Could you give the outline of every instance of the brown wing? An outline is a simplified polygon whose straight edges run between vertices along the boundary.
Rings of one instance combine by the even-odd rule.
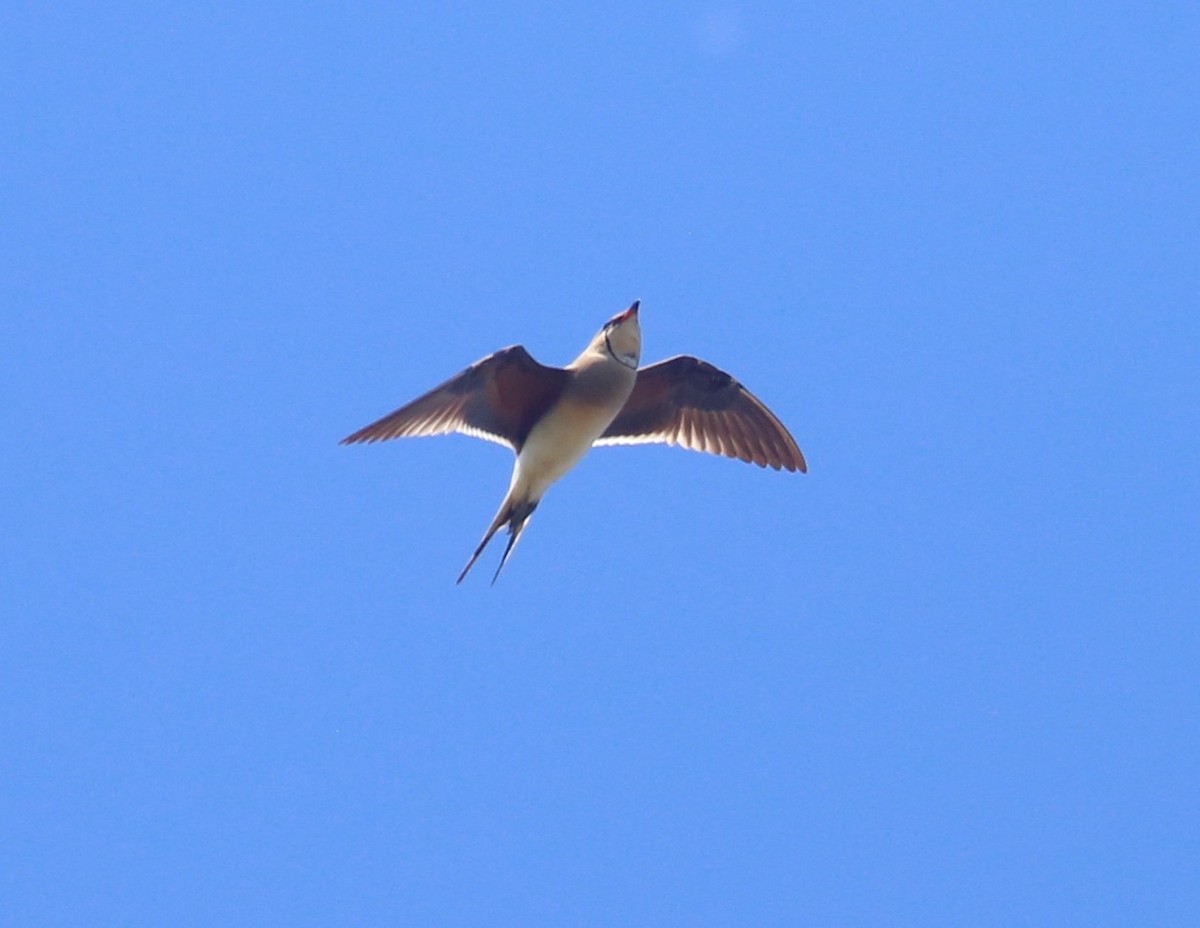
[[[484,358],[433,390],[343,439],[341,444],[373,442],[400,437],[427,436],[458,432],[505,444],[518,453],[533,426],[560,395],[569,375],[565,370],[540,365],[522,346],[511,346]]]
[[[735,379],[707,362],[688,356],[680,356],[640,369],[630,400],[595,444],[667,443],[693,450],[717,454],[774,468],[806,472],[806,462],[794,439],[773,413]]]

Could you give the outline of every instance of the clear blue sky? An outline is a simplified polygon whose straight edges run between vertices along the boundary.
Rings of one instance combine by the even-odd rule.
[[[0,922],[5,925],[822,926],[1194,926],[1200,918],[1200,570],[1200,68],[1195,4],[360,4],[9,4],[0,16],[0,398]],[[497,586],[487,584],[498,550],[459,588],[452,582],[506,489],[512,457],[502,448],[458,436],[343,449],[336,440],[501,346],[521,342],[544,363],[565,364],[607,316],[641,297],[646,360],[696,353],[738,376],[788,423],[811,462],[804,477],[667,448],[599,448],[549,493]]]

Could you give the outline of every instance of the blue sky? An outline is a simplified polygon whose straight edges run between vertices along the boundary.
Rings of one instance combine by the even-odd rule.
[[[0,16],[0,288],[2,600],[0,647],[0,922],[16,925],[1053,925],[1195,925],[1200,903],[1197,793],[1200,296],[1198,12],[1187,4],[496,4],[11,4]],[[806,452],[811,473],[791,476],[669,448],[600,448],[549,493],[496,587],[493,550],[460,588],[452,582],[508,486],[506,450],[458,436],[343,449],[336,440],[501,346],[521,342],[544,363],[565,364],[609,315],[641,297],[645,361],[691,352],[733,373],[779,413]]]

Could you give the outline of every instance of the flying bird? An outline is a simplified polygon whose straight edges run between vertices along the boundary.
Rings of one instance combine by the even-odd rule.
[[[593,445],[664,443],[794,472],[808,469],[800,448],[778,418],[734,378],[705,361],[682,355],[640,369],[641,336],[638,315],[640,301],[634,301],[627,309],[609,319],[576,359],[564,368],[543,366],[520,345],[496,351],[422,396],[343,439],[341,444],[369,443],[400,437],[463,433],[506,445],[517,454],[509,490],[489,527],[457,579],[460,584],[497,531],[507,526],[509,538],[492,582],[496,579],[547,489],[569,471]]]

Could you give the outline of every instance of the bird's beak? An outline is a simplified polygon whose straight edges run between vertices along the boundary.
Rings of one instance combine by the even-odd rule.
[[[637,315],[640,305],[640,300],[636,300],[629,306],[630,307],[619,316],[620,320],[624,321]]]

